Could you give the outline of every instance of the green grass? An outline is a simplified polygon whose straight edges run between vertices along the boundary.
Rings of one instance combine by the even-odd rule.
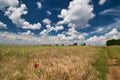
[[[107,46],[108,53],[109,57],[108,55],[109,58],[113,58],[117,59],[117,65],[120,65],[120,46],[109,46],[108,48]]]
[[[107,61],[106,51],[105,47],[102,47],[101,50],[100,50],[98,55],[96,55],[96,60],[94,64],[92,65],[97,69],[95,70],[99,71],[98,79],[99,78],[101,80],[106,80],[106,73],[108,72],[108,68]]]

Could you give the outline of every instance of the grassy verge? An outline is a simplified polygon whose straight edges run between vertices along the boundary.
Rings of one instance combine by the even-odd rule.
[[[120,46],[110,46],[108,47],[107,48],[108,56],[109,58],[113,58],[117,59],[117,65],[120,65]]]
[[[106,80],[106,74],[108,71],[108,69],[107,58],[105,46],[104,48],[103,46],[99,54],[100,55],[97,55],[95,63],[92,65],[97,69],[95,70],[99,71],[98,78],[101,80]]]

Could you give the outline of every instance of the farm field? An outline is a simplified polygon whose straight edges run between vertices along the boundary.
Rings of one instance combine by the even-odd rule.
[[[120,53],[119,55],[119,53],[120,47],[101,47],[77,46],[0,46],[0,80],[106,80],[106,74],[108,71],[108,66],[107,59],[110,57],[116,57],[119,64]],[[35,68],[34,66],[35,64],[39,64],[38,68]]]

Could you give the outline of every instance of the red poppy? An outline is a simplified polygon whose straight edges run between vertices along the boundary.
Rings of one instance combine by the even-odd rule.
[[[34,64],[35,69],[36,68],[39,68],[39,64]]]

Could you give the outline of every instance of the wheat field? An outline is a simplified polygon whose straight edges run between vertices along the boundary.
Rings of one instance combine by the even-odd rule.
[[[101,48],[99,47],[91,47],[69,46],[0,46],[0,80],[100,80],[98,77],[99,73],[92,64],[94,64],[96,60],[96,56],[101,53],[100,52]],[[39,67],[37,68],[34,67],[34,64],[39,64]]]

